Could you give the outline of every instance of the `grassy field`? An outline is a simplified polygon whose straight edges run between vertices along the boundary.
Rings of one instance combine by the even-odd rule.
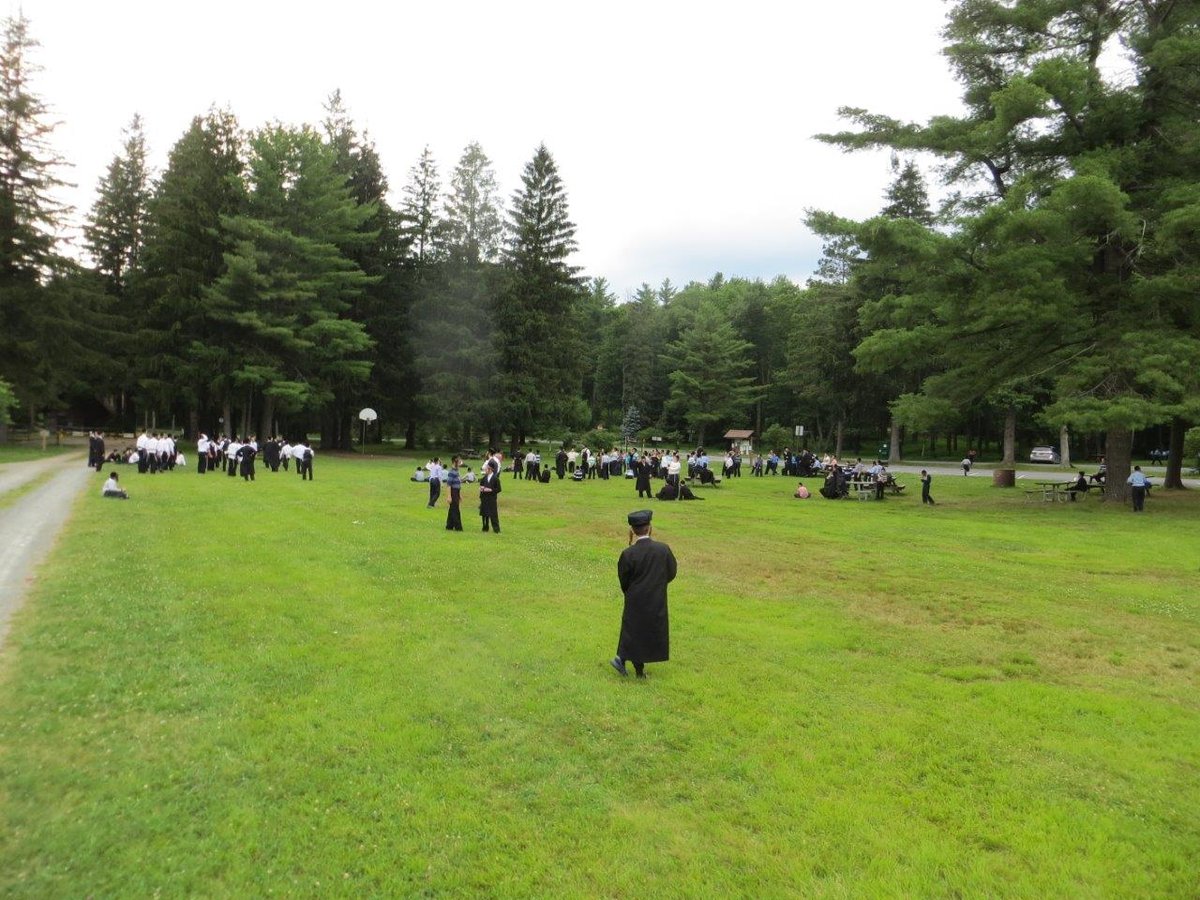
[[[472,490],[465,493],[463,534],[444,531],[445,507],[425,509],[426,487],[408,482],[412,461],[319,457],[313,482],[261,472],[253,485],[218,474],[127,475],[130,503],[105,501],[89,491],[0,654],[0,894],[22,896],[266,895],[737,896],[1196,896],[1200,891],[1200,563],[1195,534],[1200,497],[1154,492],[1143,516],[1111,503],[1031,504],[982,478],[937,477],[932,509],[911,496],[872,503],[791,500],[792,480],[743,478],[702,492],[706,502],[649,505],[681,568],[671,592],[672,661],[648,667],[648,680],[619,679],[610,669],[622,607],[614,573],[628,511],[641,507],[630,482],[503,482],[500,535],[480,534]]]
[[[86,445],[80,446],[65,445],[57,446],[51,442],[43,452],[39,444],[26,444],[0,443],[0,465],[7,463],[34,461],[71,453],[86,455],[87,449]]]

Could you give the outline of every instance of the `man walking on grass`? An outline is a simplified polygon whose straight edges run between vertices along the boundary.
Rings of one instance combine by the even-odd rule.
[[[619,675],[627,676],[626,661],[632,662],[638,678],[645,678],[644,665],[649,662],[667,661],[669,657],[669,625],[667,599],[667,586],[677,575],[677,562],[669,546],[651,539],[651,511],[643,510],[628,514],[629,544],[618,559],[618,578],[625,598],[617,655],[609,662]]]
[[[920,473],[921,491],[922,504],[936,505],[930,494],[930,489],[932,477],[926,470],[922,469]]]

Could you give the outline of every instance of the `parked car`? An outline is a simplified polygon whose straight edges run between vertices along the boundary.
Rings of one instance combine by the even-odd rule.
[[[1041,446],[1032,448],[1029,458],[1030,462],[1035,462],[1055,464],[1059,464],[1061,460],[1059,452],[1052,447],[1046,446]]]

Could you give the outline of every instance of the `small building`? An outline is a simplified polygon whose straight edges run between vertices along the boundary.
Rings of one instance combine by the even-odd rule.
[[[728,446],[732,447],[741,455],[749,455],[752,451],[752,445],[754,434],[754,430],[730,430],[725,433],[724,438]]]

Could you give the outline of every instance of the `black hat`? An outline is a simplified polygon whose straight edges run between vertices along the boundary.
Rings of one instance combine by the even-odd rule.
[[[652,510],[640,510],[628,514],[628,522],[631,527],[635,528],[648,526],[651,522],[652,514]]]

